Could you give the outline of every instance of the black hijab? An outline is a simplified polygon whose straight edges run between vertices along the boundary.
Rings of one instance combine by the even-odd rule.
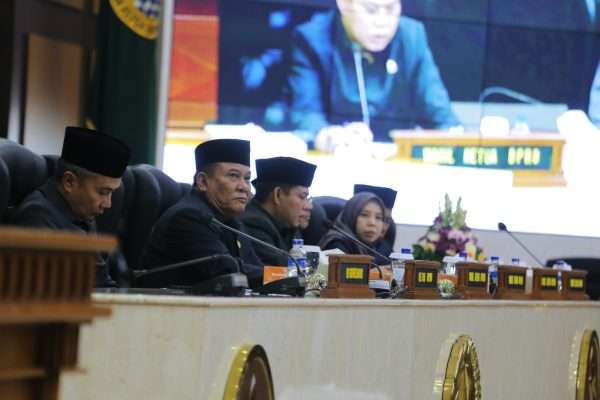
[[[355,237],[360,240],[356,232],[356,223],[359,215],[367,203],[374,202],[379,205],[383,216],[384,214],[385,206],[380,198],[375,194],[368,192],[361,192],[353,196],[346,204],[334,222],[335,227]],[[340,241],[344,242],[346,249],[351,249],[347,252],[350,254],[369,254],[365,249],[353,242],[342,234],[334,229],[330,229],[323,237],[319,244],[322,249],[326,249],[329,244],[335,241]],[[375,243],[367,245],[372,246],[376,244]]]

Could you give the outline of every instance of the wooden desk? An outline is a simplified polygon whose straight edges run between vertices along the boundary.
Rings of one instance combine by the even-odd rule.
[[[586,330],[600,330],[600,303],[595,302],[393,300],[364,300],[261,298],[237,299],[163,296],[95,294],[94,298],[99,305],[111,305],[113,318],[95,321],[93,325],[84,327],[81,336],[81,364],[88,374],[62,374],[61,400],[132,399],[231,399],[224,394],[236,357],[243,345],[261,345],[268,358],[276,399],[444,399],[444,382],[451,383],[448,366],[460,366],[458,360],[478,361],[481,399],[573,399],[581,344]],[[458,380],[469,370],[458,367]]]
[[[526,135],[510,135],[494,137],[480,135],[471,133],[465,134],[455,134],[438,131],[424,131],[394,130],[390,134],[398,147],[397,158],[401,160],[455,166],[496,169],[504,169],[513,171],[513,186],[565,186],[566,182],[562,171],[562,156],[565,140],[560,134],[544,133],[533,133]]]
[[[110,309],[95,306],[91,300],[91,292],[94,285],[96,265],[95,256],[98,251],[113,251],[117,246],[116,238],[106,236],[92,236],[70,233],[61,233],[45,230],[32,230],[12,228],[0,228],[0,399],[22,400],[53,400],[57,398],[60,371],[77,368],[79,324],[91,321],[94,317],[109,315]]]

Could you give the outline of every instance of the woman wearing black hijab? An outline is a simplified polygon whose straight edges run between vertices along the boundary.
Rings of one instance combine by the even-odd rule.
[[[380,238],[383,231],[384,221],[385,207],[381,199],[375,194],[368,192],[362,192],[353,196],[346,204],[334,222],[335,227],[355,237],[368,246],[374,247]],[[334,229],[330,229],[321,240],[319,246],[324,250],[337,248],[348,254],[362,254],[371,255],[367,250],[350,240],[341,233]]]

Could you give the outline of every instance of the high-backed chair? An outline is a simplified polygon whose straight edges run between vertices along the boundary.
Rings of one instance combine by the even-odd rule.
[[[321,239],[329,229],[329,225],[331,222],[328,218],[324,208],[319,204],[313,202],[313,206],[310,218],[308,227],[302,231],[302,236],[304,240],[304,244],[309,245],[318,245]]]
[[[345,205],[347,200],[340,198],[332,196],[319,196],[313,198],[313,204],[319,205],[324,209],[327,216],[329,220],[333,222],[337,217]]]
[[[32,191],[44,183],[49,175],[46,160],[41,156],[33,152],[21,145],[5,139],[0,139],[0,223],[5,224],[9,222],[11,213],[18,204]]]
[[[558,260],[563,260],[569,264],[575,269],[584,270],[588,271],[587,280],[587,293],[591,299],[597,300],[600,296],[600,258],[582,257],[570,257],[566,258],[562,258],[550,259],[546,261],[546,267],[552,267]]]
[[[126,209],[125,228],[123,233],[119,235],[121,240],[121,249],[128,263],[130,269],[140,269],[144,267],[141,263],[144,248],[148,240],[154,224],[166,209],[174,204],[191,189],[191,185],[177,182],[172,179],[157,168],[150,165],[136,165],[131,167],[135,187],[130,201],[132,206],[127,205]]]
[[[154,224],[163,212],[190,190],[191,185],[176,182],[157,168],[149,165],[127,166],[122,179],[122,184],[112,195],[112,206],[96,219],[99,232],[118,235],[121,249],[130,269],[141,268],[140,261],[144,247]],[[8,140],[0,139],[0,224],[9,223],[11,211],[19,205],[26,196],[40,186],[55,173],[58,155],[39,155],[19,144]]]

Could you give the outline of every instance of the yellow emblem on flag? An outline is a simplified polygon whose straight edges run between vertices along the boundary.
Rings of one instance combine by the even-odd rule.
[[[134,32],[146,39],[156,39],[158,36],[159,18],[160,6],[160,0],[110,0],[110,4],[117,17],[129,28]]]

